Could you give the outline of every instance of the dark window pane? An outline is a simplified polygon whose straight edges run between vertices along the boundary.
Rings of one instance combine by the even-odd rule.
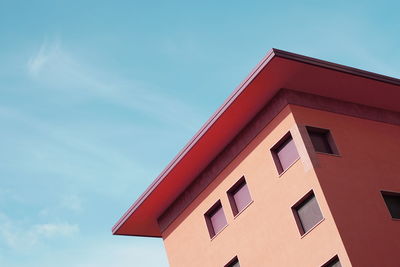
[[[243,183],[239,189],[233,194],[233,196],[237,211],[238,212],[242,211],[252,200],[246,183]]]
[[[383,196],[388,209],[392,217],[392,218],[399,219],[400,219],[400,194],[398,195],[387,193],[383,193]]]
[[[294,142],[292,138],[290,138],[279,147],[276,152],[278,158],[282,168],[282,171],[286,170],[291,164],[299,158],[299,156]]]
[[[316,132],[309,132],[310,137],[315,150],[315,151],[320,152],[326,153],[333,154],[332,148],[331,147],[329,143],[328,137],[328,133]]]
[[[229,263],[224,266],[225,267],[240,267],[240,265],[237,257],[236,257],[229,262]]]
[[[209,232],[210,238],[212,238],[226,226],[227,224],[226,218],[224,214],[222,206],[220,201],[218,201],[204,214],[206,222],[207,227]]]
[[[221,231],[223,227],[227,225],[226,217],[225,216],[221,205],[220,207],[213,212],[210,216],[210,220],[214,231],[214,235]]]
[[[333,140],[330,130],[308,126],[306,128],[312,143],[315,151],[330,154],[338,154],[338,152]]]
[[[314,195],[313,196],[309,198],[304,202],[299,205],[296,209],[301,225],[303,229],[304,233],[308,231],[315,225],[320,221],[324,218],[323,217],[319,207],[316,199]]]
[[[336,256],[333,258],[321,267],[340,267],[342,266],[339,260],[338,256]]]

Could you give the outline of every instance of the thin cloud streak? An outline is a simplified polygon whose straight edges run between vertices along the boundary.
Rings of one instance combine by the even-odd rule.
[[[96,192],[103,195],[116,196],[123,190],[127,190],[126,185],[122,182],[133,175],[138,175],[142,176],[146,171],[143,167],[139,166],[131,155],[127,155],[109,144],[102,142],[97,142],[87,134],[82,132],[78,135],[73,133],[69,127],[59,127],[26,113],[11,107],[0,106],[0,119],[12,121],[20,125],[32,132],[29,136],[19,141],[23,148],[16,156],[19,157],[18,167],[28,171],[32,175],[37,172],[42,173],[46,173],[53,177],[51,184],[60,183],[63,178],[65,183],[69,180],[79,184],[81,190],[87,190],[91,187],[92,193]],[[77,213],[81,207],[81,201],[75,193],[72,197],[74,201],[69,203],[68,209]],[[114,187],[110,188],[106,183],[97,183],[96,181],[105,178],[115,178],[120,179],[121,183],[117,183]],[[45,207],[42,214],[46,214],[49,209]],[[107,166],[107,172],[102,172],[104,166]],[[65,206],[66,199],[62,205]],[[92,186],[96,183],[95,187]]]
[[[46,41],[44,42],[43,42],[38,52],[34,55],[28,60],[27,65],[28,73],[33,76],[35,76],[39,75],[42,70],[48,64],[52,62],[48,62],[55,58],[59,58],[62,57],[62,52],[60,48],[59,42],[54,42],[50,44]]]
[[[29,250],[43,241],[47,239],[54,239],[71,237],[79,233],[79,226],[76,224],[71,224],[67,222],[47,223],[41,224],[27,225],[22,222],[13,220],[4,213],[0,213],[0,244],[2,243],[12,250],[23,251]]]
[[[190,106],[186,105],[174,98],[164,94],[153,86],[148,84],[121,78],[113,78],[103,70],[103,71],[97,69],[92,66],[88,66],[65,50],[59,41],[51,42],[43,42],[38,51],[28,60],[26,65],[28,74],[33,80],[39,83],[43,83],[54,90],[58,90],[73,96],[79,96],[85,99],[98,98],[117,105],[124,107],[133,111],[145,113],[153,118],[164,122],[176,124],[192,132],[199,127],[198,122],[203,121],[196,111]]]
[[[106,162],[111,163],[119,163],[122,165],[128,164],[130,160],[115,150],[110,148],[108,149],[105,147],[92,144],[86,140],[75,138],[63,129],[59,129],[51,124],[44,121],[38,118],[18,110],[11,107],[0,106],[0,117],[11,119],[19,122],[25,125],[32,130],[36,131],[43,136],[45,136],[47,141],[52,141],[58,144],[57,147],[66,147],[77,152],[91,155],[101,159]]]

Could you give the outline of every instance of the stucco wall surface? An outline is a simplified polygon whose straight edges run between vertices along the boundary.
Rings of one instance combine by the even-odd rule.
[[[305,108],[287,105],[251,142],[182,213],[163,233],[163,238],[171,267],[223,266],[237,254],[242,267],[267,266],[320,266],[338,253],[343,266],[351,266],[334,221],[324,196],[317,177],[311,164],[316,162],[314,155],[309,156],[309,152],[302,139],[291,110],[299,113],[298,121],[309,123],[303,119],[308,116]],[[314,192],[325,219],[306,235],[301,237],[292,212],[291,207],[312,189]],[[270,149],[290,130],[301,157],[286,171],[280,176],[277,172]],[[234,218],[226,192],[241,176],[245,176],[253,202],[245,210]],[[205,223],[204,214],[217,200],[221,200],[228,224],[224,229],[211,240]],[[324,160],[317,157],[320,165],[326,164],[333,159]],[[309,121],[315,124],[320,121]]]

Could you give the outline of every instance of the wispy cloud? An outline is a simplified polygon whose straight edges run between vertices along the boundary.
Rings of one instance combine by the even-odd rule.
[[[35,225],[33,226],[31,231],[39,238],[42,237],[47,238],[51,238],[59,236],[65,237],[67,236],[71,236],[79,232],[79,228],[77,224],[61,223],[45,223],[47,224],[43,224]]]
[[[28,226],[22,222],[13,220],[4,213],[0,213],[0,242],[7,247],[16,250],[24,250],[29,249],[33,247],[43,241],[47,239],[52,239],[70,237],[78,233],[79,231],[79,226],[76,224],[72,224],[65,222],[49,223],[29,225]]]
[[[75,192],[68,192],[63,193],[60,200],[53,200],[52,206],[75,212],[80,211],[83,207],[82,199],[76,190],[87,190],[88,185],[93,192],[104,194],[111,195],[126,187],[121,183],[110,188],[107,183],[98,183],[99,179],[114,177],[125,180],[127,175],[131,175],[143,173],[144,169],[135,162],[133,155],[128,155],[111,144],[105,142],[93,140],[92,134],[97,134],[91,131],[88,133],[81,128],[76,133],[73,127],[62,127],[11,107],[0,106],[0,117],[3,121],[7,120],[16,123],[32,133],[28,136],[22,135],[18,141],[21,151],[15,157],[19,158],[17,167],[29,171],[31,176],[38,172],[44,174],[51,175],[52,179],[51,184],[65,182],[73,182]],[[42,209],[41,215],[45,215],[52,211],[52,208],[46,207]],[[93,188],[93,182],[97,182],[95,188]],[[117,177],[118,173],[124,174]],[[112,128],[109,131],[112,136]],[[134,126],[123,126],[129,128]]]
[[[41,72],[43,68],[45,68],[47,64],[51,64],[53,59],[57,58],[62,57],[62,55],[59,44],[58,42],[54,42],[50,44],[47,41],[42,43],[41,48],[40,46],[39,51],[30,58],[27,63],[27,68],[28,72],[30,75],[37,76]]]
[[[41,45],[37,52],[36,51],[26,63],[28,75],[37,82],[42,83],[55,90],[62,91],[70,97],[79,97],[87,99],[99,99],[131,110],[135,112],[141,112],[155,119],[179,125],[191,131],[198,128],[198,123],[202,121],[201,117],[194,108],[169,95],[157,86],[149,82],[138,81],[130,78],[126,79],[117,74],[110,73],[105,66],[103,68],[86,63],[83,59],[76,56],[66,50],[60,41],[45,41]]]

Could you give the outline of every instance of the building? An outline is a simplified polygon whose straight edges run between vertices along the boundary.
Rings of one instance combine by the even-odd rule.
[[[113,228],[113,234],[163,238],[171,267],[215,267],[302,266],[350,266],[393,267],[400,266],[398,255],[400,248],[400,129],[400,80],[279,50],[273,48],[252,72],[123,216]]]

